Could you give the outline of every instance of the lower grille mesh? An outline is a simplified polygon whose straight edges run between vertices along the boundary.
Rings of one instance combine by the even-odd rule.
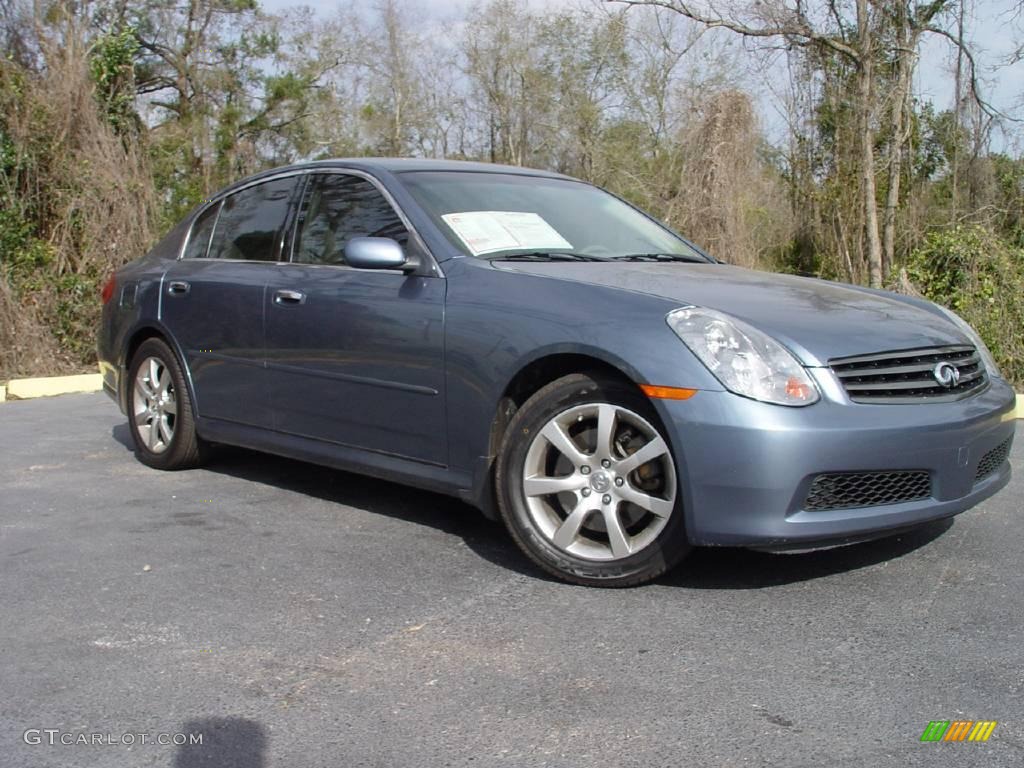
[[[1008,459],[1012,442],[1012,438],[1007,438],[1005,441],[987,452],[982,458],[978,465],[975,477],[975,483],[996,472]]]
[[[929,472],[921,470],[899,471],[850,472],[818,474],[813,480],[804,505],[805,510],[816,511],[865,507],[892,504],[927,498],[931,495],[931,484]]]

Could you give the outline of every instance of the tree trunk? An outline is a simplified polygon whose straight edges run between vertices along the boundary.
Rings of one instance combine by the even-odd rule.
[[[860,120],[860,143],[862,186],[865,218],[865,229],[870,287],[882,287],[882,247],[879,235],[878,208],[876,196],[872,118],[872,104],[873,48],[868,13],[867,0],[857,0],[857,18],[860,47],[860,59],[857,73]]]
[[[963,122],[963,108],[964,100],[963,96],[964,44],[965,1],[961,0],[958,10],[957,19],[957,55],[955,69],[954,122],[951,167],[952,184],[951,189],[951,216],[955,221],[958,216],[960,182],[959,178],[960,158],[960,133]]]
[[[899,202],[902,164],[902,151],[905,138],[901,135],[903,131],[903,114],[904,106],[902,100],[895,109],[898,114],[893,114],[892,129],[894,133],[889,155],[888,181],[883,226],[883,248],[881,269],[883,278],[891,273],[894,262],[896,222],[896,215]]]
[[[886,278],[892,271],[894,262],[896,219],[900,191],[903,149],[907,139],[904,126],[904,119],[908,104],[910,82],[914,66],[913,58],[916,54],[917,35],[908,36],[907,21],[904,17],[905,7],[901,1],[898,22],[896,53],[896,82],[892,97],[890,130],[891,134],[890,142],[887,191],[883,227],[883,245],[882,278]]]

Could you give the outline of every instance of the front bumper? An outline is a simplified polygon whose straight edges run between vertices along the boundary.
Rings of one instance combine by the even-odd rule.
[[[688,534],[693,544],[779,548],[836,544],[861,540],[963,512],[999,491],[1011,479],[1009,462],[976,482],[977,466],[986,453],[1014,436],[1015,393],[1004,381],[994,378],[984,392],[959,402],[898,405],[860,405],[826,399],[805,408],[787,408],[753,401],[725,392],[702,391],[687,401],[658,401],[658,405],[673,442],[682,488]],[[803,508],[812,479],[820,473],[925,469],[931,477],[930,498],[877,506],[809,511]]]

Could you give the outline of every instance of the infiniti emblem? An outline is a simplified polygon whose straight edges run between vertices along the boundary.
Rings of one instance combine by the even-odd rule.
[[[950,363],[945,361],[937,363],[933,370],[933,376],[938,384],[947,389],[956,386],[960,378],[960,372],[957,367]]]
[[[598,493],[603,493],[609,490],[611,486],[611,480],[605,472],[596,472],[591,477],[590,484],[594,491]]]

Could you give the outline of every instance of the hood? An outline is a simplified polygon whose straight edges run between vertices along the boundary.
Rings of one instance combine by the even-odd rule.
[[[785,344],[807,366],[822,366],[834,358],[915,348],[971,343],[947,318],[893,294],[810,278],[757,271],[722,264],[567,262],[548,263],[494,262],[497,268],[610,287],[664,298],[685,305],[689,304],[719,310],[741,319]]]

